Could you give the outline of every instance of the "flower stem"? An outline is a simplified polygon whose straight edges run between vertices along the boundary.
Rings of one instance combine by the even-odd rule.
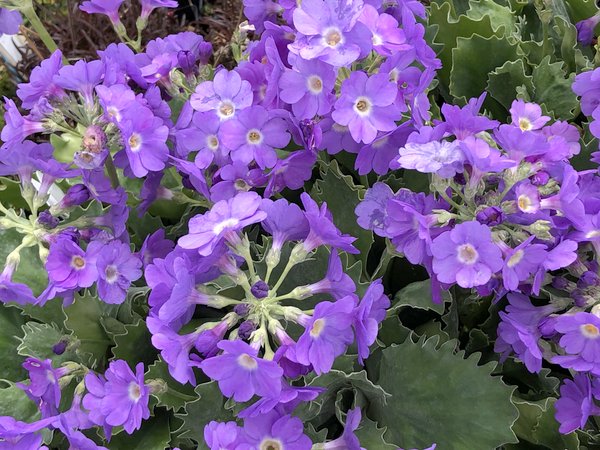
[[[105,162],[105,166],[113,188],[116,188],[120,186],[118,175],[111,155],[109,154],[106,159]]]
[[[44,44],[51,53],[55,52],[58,48],[57,44],[51,36],[35,11],[33,5],[23,8],[22,12],[31,24],[34,29]],[[63,62],[68,65],[68,62],[63,55]]]

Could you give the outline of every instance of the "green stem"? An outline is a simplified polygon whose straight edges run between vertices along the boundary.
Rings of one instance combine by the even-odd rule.
[[[277,282],[273,287],[271,291],[274,295],[276,295],[278,290],[281,286],[285,280],[287,276],[296,263],[290,258],[287,263]]]
[[[116,189],[120,186],[118,175],[111,155],[109,154],[106,159],[105,162],[105,166],[109,177],[111,182],[112,187]]]
[[[51,53],[55,52],[58,48],[57,44],[48,32],[46,28],[41,21],[39,17],[35,11],[32,5],[22,10],[22,12],[31,24],[34,29],[44,44]],[[68,64],[67,60],[63,55],[63,63]]]

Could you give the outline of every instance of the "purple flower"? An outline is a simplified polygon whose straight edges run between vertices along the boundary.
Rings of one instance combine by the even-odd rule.
[[[305,210],[305,216],[308,221],[310,229],[309,233],[304,242],[304,250],[308,253],[320,246],[325,245],[355,254],[360,252],[351,244],[357,239],[351,236],[342,234],[333,222],[331,212],[327,209],[327,205],[324,201],[320,208],[314,200],[306,193],[301,193],[301,200]]]
[[[398,108],[394,103],[396,96],[397,88],[388,78],[387,74],[377,74],[369,77],[363,71],[351,72],[351,76],[342,83],[340,98],[335,103],[332,118],[340,125],[348,126],[353,139],[357,142],[368,144],[374,141],[379,130],[385,132],[394,130],[396,126],[395,121],[400,119],[400,113]]]
[[[394,195],[392,190],[387,184],[380,182],[376,182],[372,187],[367,190],[364,198],[355,209],[355,213],[357,216],[357,222],[363,229],[371,230],[380,237],[387,237],[386,228],[386,220],[388,213],[387,208],[388,202]]]
[[[373,49],[378,53],[385,56],[390,56],[399,52],[411,48],[406,42],[406,38],[403,32],[400,28],[397,21],[393,16],[384,13],[380,14],[374,6],[366,4],[363,9],[361,16],[359,17],[359,21],[363,23],[368,27],[372,34],[371,40],[373,45]]]
[[[407,169],[413,169],[423,173],[434,173],[444,178],[450,178],[463,171],[464,156],[458,141],[450,141],[432,141],[424,143],[409,142],[399,150],[400,156],[397,161],[401,167]]]
[[[589,71],[578,74],[575,78],[572,88],[577,95],[581,97],[581,112],[590,117],[600,103],[600,87],[598,83],[600,79],[600,69],[594,69],[593,71]]]
[[[304,427],[303,423],[299,418],[288,415],[283,415],[276,411],[272,411],[266,414],[254,417],[249,417],[244,420],[244,426],[241,432],[240,443],[235,450],[252,450],[260,448],[269,449],[304,450],[310,450],[312,447],[312,442],[304,433]]]
[[[407,138],[414,128],[412,122],[405,122],[393,131],[378,137],[371,143],[360,148],[354,167],[358,170],[359,175],[367,175],[371,170],[379,175],[383,175],[388,173],[392,164],[396,164],[395,159],[397,159],[398,149],[406,144]]]
[[[264,23],[268,21],[273,23],[277,22],[277,14],[282,11],[282,7],[278,3],[271,0],[243,0],[244,10],[244,15],[248,20],[250,24],[254,25],[257,33],[262,33],[264,30]]]
[[[600,23],[600,14],[597,13],[591,17],[580,21],[575,24],[577,32],[577,39],[581,44],[586,45],[591,45],[595,36],[595,30],[596,26]]]
[[[512,124],[518,127],[523,131],[537,130],[543,127],[550,119],[550,117],[542,115],[542,111],[540,106],[534,103],[527,103],[520,99],[518,100],[514,100],[509,111],[511,112]]]
[[[163,7],[168,8],[177,8],[179,3],[175,0],[141,0],[142,7],[141,18],[147,18],[151,13],[154,9]]]
[[[258,351],[246,343],[240,340],[233,341],[222,341],[217,345],[224,352],[220,355],[206,359],[200,363],[200,367],[208,377],[218,381],[219,387],[224,396],[231,397],[237,402],[244,402],[249,400],[255,395],[263,397],[278,397],[281,391],[281,378],[284,372],[275,362],[262,359],[258,357]]]
[[[313,295],[327,293],[336,299],[340,299],[348,295],[352,294],[356,291],[356,287],[351,277],[344,272],[341,260],[337,251],[333,249],[330,256],[328,264],[327,272],[324,279],[312,284],[295,288],[293,292],[298,292],[300,298],[307,298]]]
[[[303,212],[298,205],[291,203],[284,199],[274,201],[267,199],[263,199],[261,205],[261,210],[266,213],[266,217],[261,224],[264,229],[273,236],[272,249],[280,250],[285,242],[305,239],[309,231],[309,225]]]
[[[192,122],[195,127],[194,135],[188,136],[194,140],[185,142],[183,137],[177,134],[177,143],[191,150],[198,150],[195,159],[195,163],[198,168],[203,169],[207,168],[213,162],[220,166],[228,160],[227,156],[229,152],[222,144],[219,135],[219,131],[221,123],[218,117],[209,113],[195,113],[193,117]]]
[[[136,177],[143,177],[150,171],[161,171],[165,166],[165,161],[167,160],[169,151],[166,143],[169,133],[168,127],[164,125],[162,119],[154,116],[151,110],[136,103],[125,111],[122,120],[119,126],[123,140],[125,144],[125,151],[131,170]]]
[[[16,265],[14,261],[7,261],[2,273],[0,273],[0,302],[4,303],[11,302],[15,302],[20,305],[31,304],[36,302],[37,300],[28,285],[11,281],[13,274],[16,269]]]
[[[4,8],[0,8],[0,34],[13,35],[17,34],[22,23],[23,19],[19,11],[15,10],[11,10]]]
[[[346,350],[347,346],[353,342],[353,335],[352,326],[354,319],[354,310],[357,299],[353,296],[347,296],[333,303],[328,301],[317,304],[312,317],[307,318],[306,322],[302,324],[306,329],[297,342],[296,349],[296,356],[299,363],[306,365],[312,365],[317,375],[330,371],[335,358],[343,354]]]
[[[111,22],[115,24],[120,22],[119,9],[124,0],[91,0],[89,1],[85,1],[81,4],[79,8],[83,11],[89,14],[102,14],[108,16]]]
[[[61,391],[59,382],[60,378],[68,374],[70,370],[66,368],[53,369],[51,360],[47,359],[43,361],[36,358],[27,358],[23,364],[23,368],[28,372],[29,378],[29,383],[17,383],[18,387],[25,391],[28,396],[38,404],[44,418],[57,415],[61,397]]]
[[[206,443],[210,450],[236,449],[239,442],[239,437],[241,429],[234,421],[224,423],[212,421],[204,427],[204,438]]]
[[[358,428],[360,424],[362,416],[360,407],[355,407],[347,412],[345,428],[341,436],[334,440],[323,444],[322,447],[325,450],[329,449],[332,450],[342,449],[351,450],[365,450],[360,444],[359,440],[354,433]]]
[[[452,230],[443,233],[433,240],[431,247],[433,258],[433,270],[441,283],[457,283],[460,287],[469,288],[483,285],[489,281],[493,274],[499,271],[502,267],[503,263],[500,249],[493,243],[490,229],[486,226],[474,221],[460,223]]]
[[[310,119],[317,115],[326,115],[331,110],[335,97],[332,92],[335,85],[335,72],[331,66],[321,61],[315,60],[307,61],[297,57],[293,69],[287,69],[279,79],[280,97],[282,101],[292,106],[292,110],[295,116],[300,119]]]
[[[284,119],[271,114],[263,106],[254,106],[239,112],[235,119],[227,121],[221,125],[220,135],[223,143],[231,152],[231,157],[234,162],[240,162],[247,164],[255,160],[260,168],[272,168],[278,160],[276,150],[286,147],[290,140],[290,136],[287,130],[287,125]]]
[[[348,127],[339,124],[329,117],[327,117],[319,122],[323,134],[321,144],[318,148],[325,150],[330,154],[336,154],[343,150],[350,153],[358,153],[361,148],[361,144],[357,143],[352,137]]]
[[[37,104],[40,99],[45,98],[50,99],[62,97],[64,95],[64,91],[54,83],[54,77],[59,71],[62,66],[62,54],[60,50],[56,50],[50,57],[41,62],[41,64],[33,69],[27,83],[19,83],[17,91],[17,95],[22,101],[22,108],[31,109]]]
[[[117,84],[109,87],[102,85],[96,87],[96,91],[101,105],[104,111],[104,117],[109,121],[118,125],[123,119],[123,112],[127,109],[135,102],[136,98],[135,93],[127,85]]]
[[[75,91],[80,93],[88,106],[93,105],[94,101],[93,95],[95,87],[100,84],[104,76],[105,69],[103,61],[97,60],[88,62],[80,60],[73,65],[63,66],[53,78],[54,83],[65,90]]]
[[[505,360],[511,352],[515,352],[531,373],[538,373],[542,368],[542,352],[538,342],[541,337],[539,326],[541,321],[556,309],[551,305],[539,307],[534,306],[528,297],[519,293],[509,293],[507,297],[509,302],[505,312],[499,312],[501,321],[498,327],[494,351],[501,353],[501,361]]]
[[[285,188],[293,190],[299,189],[311,178],[313,169],[317,158],[315,152],[308,150],[292,152],[286,159],[279,159],[269,174],[268,183],[265,190],[264,197],[271,196],[281,191]]]
[[[68,238],[62,238],[52,243],[46,264],[46,268],[50,281],[56,286],[63,289],[73,289],[79,287],[90,287],[98,279],[98,272],[96,268],[96,264],[95,255],[88,255],[74,242]]]
[[[140,278],[142,274],[141,270],[142,262],[138,257],[132,254],[128,245],[116,240],[114,240],[106,244],[96,241],[92,242],[88,247],[88,253],[96,256],[96,264],[98,272],[98,293],[100,297],[104,302],[113,304],[117,303],[121,303],[125,300],[128,289],[132,282]]]
[[[122,360],[113,360],[103,376],[90,372],[85,377],[85,384],[88,392],[83,399],[83,405],[89,412],[89,417],[91,421],[100,426],[104,426],[110,437],[112,427],[122,426],[127,433],[131,434],[141,427],[142,420],[150,418],[150,411],[148,407],[150,390],[144,383],[144,363],[138,363],[134,374],[126,362]]]
[[[541,244],[530,244],[536,238],[532,236],[513,249],[507,249],[505,256],[505,263],[502,269],[502,274],[504,287],[508,290],[517,290],[520,282],[527,280],[530,276],[538,271],[542,267],[547,255],[546,246]]]
[[[260,222],[266,218],[266,212],[259,210],[262,198],[254,192],[243,192],[230,199],[217,202],[206,214],[194,216],[189,222],[189,233],[178,240],[178,245],[186,249],[197,249],[200,255],[209,256],[213,251],[224,239],[235,242],[237,241],[237,232],[250,224]]]
[[[567,434],[572,432],[579,428],[583,428],[591,415],[596,415],[600,413],[600,409],[595,404],[592,395],[592,389],[590,380],[588,376],[584,374],[576,374],[573,380],[566,379],[560,389],[560,397],[555,405],[555,418],[560,424],[559,431],[563,434]]]
[[[367,27],[357,20],[363,9],[363,0],[353,0],[345,3],[338,0],[308,0],[293,11],[293,22],[296,29],[300,34],[290,48],[291,52],[299,55],[306,60],[318,59],[337,67],[345,66],[368,54],[371,49],[371,34]]]
[[[242,79],[237,72],[221,69],[215,76],[213,81],[207,81],[200,84],[190,98],[190,102],[195,111],[204,112],[214,111],[220,119],[222,121],[230,119],[236,115],[237,111],[248,107],[252,104],[253,98],[252,89],[250,83]]]
[[[381,279],[378,279],[371,283],[367,289],[357,308],[354,323],[354,327],[358,349],[358,359],[360,364],[364,365],[364,359],[368,358],[369,354],[369,347],[374,344],[377,337],[379,325],[385,318],[387,309],[390,305],[390,299],[385,295]]]
[[[589,372],[600,377],[600,318],[591,313],[585,312],[580,312],[573,314],[564,314],[556,318],[553,329],[562,334],[559,343],[567,354],[553,357],[552,362],[560,365],[566,368],[571,368],[580,372]]]
[[[42,122],[37,120],[30,116],[23,117],[12,100],[5,98],[5,113],[4,118],[6,123],[1,132],[0,138],[4,143],[2,148],[6,149],[23,142],[30,135],[43,132],[45,128]]]

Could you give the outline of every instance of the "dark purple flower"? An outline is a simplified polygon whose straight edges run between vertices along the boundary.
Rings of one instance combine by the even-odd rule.
[[[251,224],[260,222],[266,218],[266,212],[259,210],[262,198],[254,192],[241,192],[231,199],[217,202],[209,211],[202,215],[198,215],[192,218],[189,223],[189,233],[178,240],[178,245],[186,249],[197,249],[200,255],[207,256],[211,254],[216,246],[220,244],[224,239],[235,242],[238,231]]]
[[[119,9],[124,0],[89,0],[82,3],[79,8],[83,11],[89,14],[102,14],[108,16],[112,23],[115,24],[120,22],[119,13]]]
[[[491,231],[488,227],[477,222],[473,221],[459,224],[452,230],[443,233],[433,240],[431,247],[433,258],[433,270],[436,274],[439,281],[446,283],[457,283],[460,287],[469,288],[482,285],[488,282],[494,273],[498,272],[502,267],[503,263],[500,249],[492,241]]]
[[[377,74],[370,77],[362,71],[351,72],[351,76],[342,83],[340,98],[336,101],[332,117],[336,123],[348,127],[353,138],[357,142],[368,144],[374,141],[378,131],[388,132],[396,128],[395,121],[400,119],[400,113],[398,107],[394,104],[397,88],[388,78],[386,74]]]
[[[304,250],[308,253],[320,246],[325,245],[355,254],[360,252],[351,244],[357,239],[351,236],[342,234],[333,222],[331,213],[327,208],[327,204],[323,203],[320,208],[314,200],[306,193],[302,193],[301,198],[305,211],[305,216],[308,221],[310,229],[309,233],[304,242]]]
[[[284,372],[275,362],[266,360],[258,357],[258,351],[246,343],[240,340],[233,341],[222,341],[217,345],[223,352],[223,354],[206,359],[200,363],[200,367],[206,375],[218,382],[221,392],[228,397],[232,397],[237,402],[244,402],[249,400],[255,395],[263,397],[278,397],[281,391],[281,378]]]
[[[148,407],[150,390],[144,383],[144,366],[141,362],[136,365],[135,374],[124,360],[113,360],[103,376],[90,372],[85,377],[85,384],[88,392],[83,399],[83,405],[89,412],[89,417],[91,421],[109,430],[107,434],[110,436],[110,431],[114,426],[122,426],[127,433],[131,434],[141,427],[142,421],[150,418],[150,411]]]
[[[600,413],[600,409],[595,404],[593,399],[590,378],[585,374],[576,374],[573,380],[565,379],[560,389],[560,397],[555,405],[555,418],[560,424],[559,431],[563,434],[567,434],[572,432],[579,428],[583,428],[591,415],[596,415]]]
[[[355,296],[347,296],[335,302],[322,302],[317,304],[312,317],[308,317],[303,325],[305,329],[296,346],[296,357],[301,364],[313,366],[315,373],[320,374],[330,371],[335,358],[343,354],[346,350],[347,346],[353,342],[354,335],[352,330],[356,300]]]
[[[381,279],[378,279],[371,283],[367,289],[357,308],[353,326],[355,331],[358,350],[358,358],[360,365],[364,364],[363,360],[369,357],[369,347],[375,343],[377,337],[379,325],[385,318],[387,309],[390,305],[390,299],[385,295]]]
[[[553,329],[562,334],[559,343],[567,354],[553,357],[552,362],[560,365],[566,368],[571,368],[580,372],[589,372],[600,377],[600,318],[591,313],[585,312],[580,312],[573,314],[564,314],[556,318]]]
[[[600,22],[600,14],[596,13],[591,17],[580,21],[575,24],[577,32],[577,39],[581,44],[590,46],[595,36],[595,31],[596,27]]]
[[[63,238],[52,243],[46,264],[46,268],[50,281],[56,286],[63,289],[73,289],[79,287],[90,287],[98,278],[98,272],[96,268],[96,255],[92,254],[88,254],[69,238]]]
[[[98,272],[98,293],[101,299],[108,304],[121,303],[125,300],[127,292],[132,282],[140,278],[142,274],[141,268],[142,262],[139,257],[132,254],[128,245],[116,240],[114,240],[106,244],[96,241],[92,242],[88,247],[88,253],[96,256],[96,264]]]
[[[234,162],[238,161],[247,164],[255,160],[261,168],[272,168],[277,161],[276,149],[281,149],[286,147],[290,140],[290,136],[287,130],[287,124],[283,118],[269,113],[263,106],[254,106],[240,111],[233,120],[229,120],[221,125],[220,134],[223,144],[231,151],[230,155]]]
[[[477,213],[476,217],[477,221],[485,225],[490,226],[495,226],[501,224],[505,219],[504,213],[501,208],[493,206],[489,206],[482,210]]]

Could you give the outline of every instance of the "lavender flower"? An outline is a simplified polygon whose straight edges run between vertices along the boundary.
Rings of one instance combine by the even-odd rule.
[[[307,450],[312,447],[312,443],[308,437],[304,434],[304,426],[301,420],[288,414],[282,415],[276,411],[272,411],[266,414],[255,417],[249,417],[244,420],[244,426],[241,432],[240,441],[242,442],[235,448],[241,450],[251,450],[259,448],[271,449]]]
[[[15,10],[11,10],[4,8],[0,8],[0,34],[13,35],[17,34],[22,23],[23,19],[19,11]]]
[[[385,295],[381,279],[378,279],[371,283],[360,302],[357,309],[353,326],[355,331],[358,350],[358,358],[360,365],[364,364],[364,360],[369,356],[369,347],[374,344],[377,337],[379,325],[385,318],[387,309],[390,305],[390,299]]]
[[[463,167],[464,157],[459,142],[455,141],[450,142],[446,141],[431,141],[425,143],[409,142],[399,150],[400,156],[397,161],[401,167],[407,169],[413,169],[423,173],[434,173],[444,178],[449,178],[463,171]]]
[[[50,281],[56,286],[63,289],[73,289],[79,287],[90,287],[98,279],[98,272],[96,268],[96,264],[95,255],[88,255],[74,242],[70,239],[64,238],[56,241],[51,245],[46,266]]]
[[[162,7],[171,8],[176,8],[179,6],[177,0],[141,0],[142,7],[141,18],[147,18],[151,13],[154,9]]]
[[[577,32],[577,39],[581,44],[590,46],[595,36],[595,31],[596,27],[600,22],[600,14],[596,13],[591,17],[580,21],[575,24]]]
[[[253,98],[251,86],[249,82],[241,79],[240,75],[234,71],[228,71],[223,69],[216,73],[213,81],[207,81],[200,84],[192,95],[190,101],[191,105],[196,111],[205,112],[213,111],[222,121],[230,119],[234,117],[238,111],[248,107],[252,104]]]
[[[351,73],[350,77],[343,82],[340,97],[335,103],[332,117],[336,123],[348,127],[353,139],[357,142],[371,143],[375,140],[378,131],[393,131],[396,127],[395,121],[400,119],[400,113],[398,108],[394,103],[396,96],[396,86],[390,82],[386,74],[378,74],[368,77],[366,73],[358,71]]]
[[[144,384],[144,363],[137,363],[135,374],[124,360],[116,360],[111,362],[103,376],[91,372],[86,375],[85,384],[88,392],[83,399],[83,405],[89,412],[89,417],[92,422],[105,428],[109,437],[113,426],[123,426],[124,430],[129,434],[140,428],[142,421],[150,418],[150,411],[148,407],[150,388]]]
[[[120,22],[119,9],[124,0],[89,0],[82,3],[79,8],[83,11],[89,14],[102,14],[107,16],[114,25]]]
[[[543,127],[550,119],[550,117],[542,115],[542,111],[540,106],[534,103],[527,103],[522,100],[515,100],[512,104],[510,110],[513,125],[518,126],[523,131],[537,130]]]
[[[559,342],[560,346],[564,349],[567,355],[560,355],[552,358],[552,362],[556,363],[566,368],[571,368],[580,372],[590,372],[596,376],[600,375],[600,336],[600,318],[593,314],[586,312],[580,312],[573,314],[565,314],[557,317],[554,323],[554,329],[562,335]]]
[[[596,415],[600,413],[600,409],[595,404],[593,400],[591,383],[589,377],[584,374],[576,374],[573,380],[566,379],[560,389],[560,396],[555,406],[556,410],[555,417],[560,424],[559,431],[564,434],[570,433],[578,428],[583,428],[591,415]]]

